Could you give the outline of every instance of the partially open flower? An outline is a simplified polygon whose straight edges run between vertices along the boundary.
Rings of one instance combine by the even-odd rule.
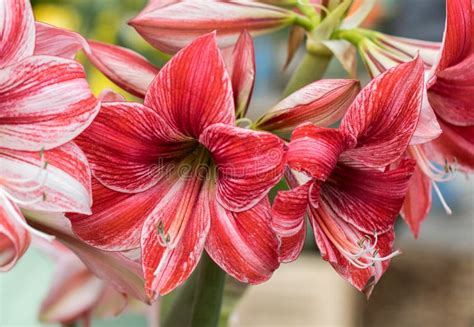
[[[389,265],[389,260],[400,252],[392,250],[393,226],[403,202],[413,170],[413,163],[409,160],[403,160],[390,169],[384,168],[398,161],[405,151],[416,128],[421,106],[423,81],[422,61],[418,59],[391,69],[374,79],[356,98],[344,117],[339,129],[322,128],[309,123],[297,127],[292,135],[288,153],[288,165],[293,171],[288,173],[288,180],[293,189],[278,194],[273,207],[273,225],[281,240],[280,261],[290,261],[296,259],[301,250],[305,236],[305,214],[309,218],[315,233],[315,239],[324,259],[330,262],[335,269],[354,286],[368,295]]]
[[[263,34],[289,25],[294,21],[296,14],[289,10],[253,1],[223,1],[219,0],[207,1],[192,1],[187,0],[166,2],[158,1],[153,1],[136,17],[129,22],[144,38],[159,50],[169,53],[174,53],[188,44],[197,37],[216,30],[219,47],[227,47],[235,44],[241,31],[246,29],[253,35]]]

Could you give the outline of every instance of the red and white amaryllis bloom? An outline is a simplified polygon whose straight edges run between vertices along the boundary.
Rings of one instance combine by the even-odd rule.
[[[338,129],[318,127],[309,123],[301,125],[293,132],[287,156],[288,165],[293,170],[287,175],[291,190],[279,192],[273,206],[273,225],[280,238],[280,261],[287,262],[296,259],[301,251],[306,233],[305,217],[307,214],[315,233],[315,239],[323,258],[331,263],[338,273],[358,289],[369,295],[375,284],[387,268],[392,257],[400,252],[391,250],[394,237],[393,224],[402,205],[414,164],[409,160],[400,160],[416,128],[421,107],[423,83],[423,66],[421,60],[417,59],[391,69],[376,78],[363,89],[346,113]],[[391,169],[385,167],[396,165]]]
[[[442,44],[394,37],[380,34],[376,45],[371,40],[367,49],[363,48],[362,53],[370,71],[375,75],[396,64],[409,60],[418,53],[424,60],[426,72],[426,92],[420,125],[412,143],[417,144],[410,147],[408,153],[418,164],[402,211],[402,215],[416,237],[419,233],[420,225],[427,215],[431,207],[431,189],[434,188],[447,212],[451,212],[435,183],[451,180],[456,169],[466,172],[474,172],[474,44],[473,39],[474,29],[472,4],[470,0],[447,0],[447,14],[445,31]],[[436,138],[439,134],[436,130],[442,131],[441,135]]]
[[[98,182],[93,184],[94,203],[92,216],[70,216],[75,233],[89,244],[107,250],[125,250],[141,247],[143,267],[148,295],[152,298],[169,292],[185,281],[197,264],[204,248],[213,260],[227,272],[242,282],[257,283],[267,280],[278,266],[277,239],[271,228],[270,208],[267,193],[280,179],[284,170],[286,149],[282,140],[272,134],[235,127],[235,114],[231,83],[213,33],[199,38],[172,58],[158,74],[148,89],[144,104],[121,102],[104,103],[96,120],[77,140],[90,161],[93,174]]]
[[[137,17],[133,18],[129,23],[151,44],[158,49],[167,53],[174,53],[188,44],[197,37],[216,30],[219,47],[227,47],[235,44],[241,31],[247,29],[253,36],[277,30],[293,23],[297,16],[296,12],[279,7],[253,1],[241,0],[237,1],[207,0],[202,1],[186,0],[179,1],[175,0],[167,1],[152,0]]]
[[[89,89],[82,66],[74,61],[51,56],[34,55],[35,43],[35,28],[33,16],[29,1],[5,0],[0,3],[0,271],[10,270],[28,247],[30,240],[29,232],[45,237],[50,237],[28,226],[19,208],[47,211],[67,211],[89,213],[91,202],[89,167],[84,154],[74,143],[69,142],[86,128],[96,115],[99,109],[98,102]]]

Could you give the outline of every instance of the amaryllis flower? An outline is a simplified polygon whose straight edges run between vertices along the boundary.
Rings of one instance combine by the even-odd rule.
[[[392,257],[400,252],[392,250],[394,222],[401,207],[413,169],[413,164],[408,160],[399,161],[406,149],[417,125],[421,106],[423,83],[423,66],[420,59],[390,69],[375,79],[361,91],[345,115],[338,129],[330,129],[316,126],[310,123],[299,126],[293,132],[288,152],[288,164],[292,171],[287,175],[292,190],[279,192],[273,207],[273,225],[280,238],[280,261],[285,262],[296,259],[302,248],[306,232],[305,214],[309,216],[315,235],[315,239],[323,258],[331,263],[337,272],[358,289],[369,295],[375,284],[387,268]],[[384,168],[396,163],[396,168]]]
[[[419,232],[420,225],[427,215],[431,206],[431,185],[437,193],[447,212],[452,213],[435,183],[450,180],[455,169],[470,173],[474,171],[474,44],[472,36],[474,35],[474,25],[472,5],[470,0],[447,0],[447,16],[446,27],[442,46],[439,53],[437,62],[431,69],[428,76],[426,104],[431,107],[442,130],[441,136],[429,143],[411,147],[410,155],[416,159],[418,164],[418,180],[414,179],[410,186],[410,191],[402,211],[403,216],[416,237]]]
[[[182,1],[151,1],[138,16],[132,19],[129,24],[133,26],[145,39],[158,49],[168,53],[173,53],[187,45],[198,36],[217,30],[219,46],[226,47],[235,44],[241,31],[246,29],[253,35],[257,35],[272,31],[294,23],[298,15],[295,12],[255,1],[233,1],[211,0],[201,1],[186,0]]]
[[[77,62],[57,57],[34,55],[35,39],[34,17],[28,0],[5,0],[0,6],[0,111],[0,266],[0,270],[4,271],[10,269],[27,248],[30,241],[30,232],[47,237],[42,233],[31,228],[25,220],[19,208],[49,211],[64,211],[89,213],[91,203],[89,166],[82,152],[71,140],[83,131],[97,114],[99,107],[98,102],[89,89],[82,66]]]
[[[436,191],[447,212],[451,212],[438,188],[436,183],[450,180],[455,169],[472,173],[474,165],[474,109],[472,104],[474,100],[474,45],[472,38],[474,31],[472,4],[470,0],[447,0],[446,26],[442,44],[394,37],[381,34],[378,39],[379,46],[372,45],[372,51],[366,51],[370,70],[377,73],[395,64],[408,60],[419,52],[425,62],[426,74],[426,94],[419,129],[422,135],[431,128],[438,127],[443,134],[428,143],[432,138],[416,139],[412,143],[420,144],[409,148],[408,155],[418,161],[417,171],[410,185],[410,189],[401,213],[409,225],[414,235],[418,235],[421,222],[425,219],[431,207],[431,187]]]
[[[204,248],[214,261],[230,274],[241,281],[256,283],[267,280],[278,266],[276,237],[271,228],[270,210],[267,193],[282,177],[285,160],[285,146],[279,138],[266,132],[257,132],[236,127],[231,83],[213,33],[199,38],[172,58],[158,74],[148,89],[143,104],[124,102],[104,103],[96,120],[78,140],[90,160],[93,173],[98,182],[93,186],[94,198],[93,214],[89,216],[70,216],[75,233],[91,245],[107,250],[125,250],[141,247],[143,268],[146,281],[146,289],[150,297],[168,293],[186,280],[196,266]]]

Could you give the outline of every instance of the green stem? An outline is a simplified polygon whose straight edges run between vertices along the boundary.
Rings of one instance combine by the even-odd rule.
[[[357,47],[361,41],[365,39],[369,39],[374,40],[377,38],[377,33],[373,31],[365,29],[357,28],[353,29],[344,30],[338,30],[334,32],[331,36],[332,39],[342,39],[346,40],[350,42],[355,46]]]
[[[290,79],[283,93],[283,97],[286,97],[295,91],[313,82],[322,78],[328,66],[332,56],[327,54],[316,54],[307,52],[300,63],[296,70]]]
[[[305,30],[310,31],[314,29],[316,25],[310,18],[301,15],[295,14],[293,20],[294,18],[293,24],[296,25],[303,27]]]
[[[204,251],[198,267],[185,284],[178,295],[169,314],[165,319],[163,327],[215,327],[218,325],[223,296],[223,292],[225,281],[225,272],[220,269]]]

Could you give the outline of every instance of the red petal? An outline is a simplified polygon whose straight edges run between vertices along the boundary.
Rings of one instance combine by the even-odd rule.
[[[230,124],[234,122],[234,109],[231,83],[225,68],[224,62],[220,54],[215,41],[215,35],[211,33],[199,38],[172,58],[163,68],[152,83],[145,98],[145,105],[155,109],[163,119],[176,130],[188,136],[198,138],[205,128],[215,123],[225,123]]]
[[[90,245],[106,251],[122,251],[137,248],[140,244],[141,229],[146,218],[153,210],[162,197],[168,192],[171,186],[170,181],[164,180],[157,185],[144,192],[133,194],[121,193],[113,191],[101,185],[95,178],[92,183],[93,187],[93,198],[92,215],[68,215],[75,233],[80,238]]]
[[[168,53],[173,53],[186,46],[193,40],[202,35],[216,30],[220,47],[227,47],[234,44],[242,30],[247,29],[252,35],[256,35],[275,30],[291,23],[294,15],[291,11],[251,1],[169,1],[165,3],[161,1],[153,1],[139,15],[129,22],[145,39],[158,49]]]
[[[469,172],[474,172],[474,126],[464,127],[453,126],[440,120],[440,124],[443,132],[439,138],[425,145],[425,149],[429,152],[430,157],[438,162],[439,164],[444,165],[446,161],[450,163],[456,162],[456,164],[460,166],[460,169]]]
[[[2,0],[0,7],[0,34],[1,38],[0,45],[0,68],[16,63],[33,54],[35,34],[34,29],[34,19],[33,14],[29,0]]]
[[[299,256],[304,244],[306,233],[305,215],[309,205],[308,193],[310,186],[313,183],[309,182],[305,184],[287,191],[279,191],[274,201],[272,208],[272,225],[280,240],[279,257],[279,262],[289,262],[294,260]]]
[[[139,54],[131,50],[121,47],[92,40],[87,41],[80,35],[74,32],[58,28],[42,23],[36,23],[36,27],[37,31],[35,53],[37,55],[43,54],[73,59],[79,50],[83,49],[89,60],[105,75],[116,84],[125,90],[139,97],[143,98],[149,85],[160,70],[152,64],[145,58]]]
[[[273,132],[284,133],[292,131],[297,126],[306,122],[311,122],[321,127],[331,125],[341,118],[358,93],[360,88],[359,82],[355,80],[320,80],[306,86],[292,94],[280,102],[267,113],[257,122],[257,126],[261,129],[268,130]]]
[[[105,75],[116,84],[125,90],[136,96],[143,98],[148,88],[159,71],[159,69],[153,65],[144,57],[137,53],[125,48],[96,41],[89,40],[90,53],[86,53],[93,64]]]
[[[448,123],[459,126],[474,126],[474,44],[470,55],[457,65],[449,67],[438,73],[436,81],[428,90],[428,99],[436,114]]]
[[[34,55],[45,55],[65,58],[66,59],[74,59],[79,51],[84,47],[87,47],[87,42],[80,34],[67,30],[59,28],[40,22],[35,22],[36,34]]]
[[[430,210],[432,201],[431,196],[431,182],[429,178],[425,176],[418,166],[416,166],[413,175],[410,180],[407,193],[401,210],[401,214],[406,223],[407,223],[416,239],[418,237],[421,224],[427,216]]]
[[[140,192],[148,189],[157,183],[167,173],[165,169],[170,160],[181,157],[188,153],[194,146],[194,142],[177,142],[186,139],[170,129],[154,110],[137,103],[125,102],[118,102],[114,103],[103,103],[100,113],[92,124],[77,140],[78,144],[83,148],[90,162],[94,176],[102,183],[113,190],[123,192]]]
[[[268,199],[265,198],[251,209],[237,213],[229,211],[224,208],[214,199],[211,200],[210,210],[211,218],[211,228],[206,243],[206,250],[210,257],[227,273],[241,282],[255,284],[268,280],[279,265],[278,260],[278,242],[276,236],[271,227],[270,205]]]
[[[20,205],[23,209],[40,210],[52,212],[76,212],[89,214],[91,205],[90,170],[86,157],[77,145],[71,142],[51,150],[45,151],[43,161],[39,152],[32,152],[9,150],[0,150],[0,164],[3,176],[6,180],[5,189],[16,198],[30,204]]]
[[[82,67],[79,63],[65,59],[43,56],[34,56],[26,59],[19,63],[0,70],[0,135],[2,139],[2,147],[19,150],[37,151],[56,147],[65,143],[80,134],[90,123],[98,113],[99,107],[97,100],[91,93]]]
[[[471,24],[472,14],[472,5],[471,0],[447,0],[446,5],[446,26],[443,39],[443,43],[440,58],[434,72],[435,76],[439,72],[451,66],[455,65],[465,58],[465,57],[470,51],[472,39],[472,28]]]
[[[411,140],[410,141],[410,145],[414,145],[421,144],[428,142],[437,138],[442,132],[440,127],[436,116],[428,98],[428,94],[426,86],[423,91],[423,97],[422,106],[419,119],[418,124]]]
[[[210,220],[208,186],[200,175],[199,163],[196,163],[191,172],[180,177],[166,195],[162,198],[144,224],[141,237],[142,259],[142,265],[145,277],[147,294],[151,298],[169,293],[184,282],[194,270],[199,261],[210,226]]]
[[[26,251],[28,249],[30,242],[30,235],[27,230],[22,227],[11,215],[14,214],[21,219],[24,219],[19,209],[11,202],[1,196],[0,201],[0,272],[8,271],[13,268],[16,263]]]
[[[217,198],[220,204],[230,211],[243,211],[252,207],[261,200],[282,177],[285,166],[285,146],[282,140],[270,133],[253,131],[223,124],[215,124],[205,130],[199,141],[210,151],[218,172],[218,189]]]
[[[432,80],[429,89],[428,97],[437,115],[447,122],[455,125],[462,126],[474,125],[474,111],[472,106],[474,89],[474,42],[471,37],[474,33],[474,12],[470,7],[470,0],[451,0],[447,2],[447,20],[444,43],[440,61],[437,67],[436,74]]]
[[[99,95],[99,99],[102,103],[109,102],[126,102],[126,100],[123,95],[120,94],[111,89],[107,88],[106,87]]]
[[[339,164],[326,182],[321,187],[321,199],[338,217],[351,224],[361,231],[370,234],[385,232],[392,228],[403,203],[408,187],[409,181],[414,169],[414,163],[410,160],[403,160],[398,168],[384,172],[363,167],[353,167],[343,164]]]
[[[355,287],[369,296],[375,285],[379,280],[390,264],[390,260],[382,261],[376,261],[375,264],[365,269],[357,267],[350,263],[344,255],[340,251],[333,241],[336,236],[331,233],[337,233],[351,241],[355,243],[367,237],[359,231],[348,224],[346,224],[335,216],[323,203],[317,210],[311,209],[311,220],[313,227],[316,242],[324,260],[328,261],[338,273],[341,277],[345,279]],[[378,235],[378,239],[376,248],[379,257],[384,257],[392,253],[394,236],[393,228],[382,235]],[[321,222],[325,220],[334,220],[333,229],[329,230]],[[369,237],[372,243],[374,241],[373,237]]]
[[[331,173],[339,159],[340,154],[346,149],[351,146],[353,140],[337,129],[321,128],[310,123],[306,123],[296,128],[292,135],[292,139],[289,147],[287,159],[288,165],[293,169],[304,172],[309,175],[320,180],[325,180]]]
[[[423,64],[419,58],[410,62],[399,65],[385,72],[374,79],[361,91],[343,119],[340,128],[347,133],[357,138],[358,143],[355,149],[347,151],[346,155],[367,165],[373,167],[386,166],[395,161],[404,153],[417,126],[422,102],[423,78]]]
[[[254,86],[256,72],[254,47],[252,39],[249,33],[245,29],[241,34],[233,51],[232,56],[232,60],[230,73],[232,84],[235,108],[237,116],[244,117],[247,111],[248,106],[250,102]]]

